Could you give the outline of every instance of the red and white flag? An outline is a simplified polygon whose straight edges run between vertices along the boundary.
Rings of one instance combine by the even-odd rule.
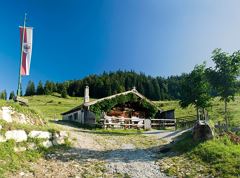
[[[25,27],[20,26],[20,40],[22,49],[21,58],[22,56],[21,71],[21,75],[29,75],[30,71],[31,58],[32,52],[32,46],[33,28],[31,27]],[[23,33],[24,31],[24,35]]]

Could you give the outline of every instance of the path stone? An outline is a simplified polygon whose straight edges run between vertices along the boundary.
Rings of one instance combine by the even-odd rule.
[[[17,142],[27,141],[27,135],[25,131],[23,130],[14,130],[10,131],[7,131],[5,134],[6,140],[8,140],[12,139],[16,141]]]
[[[32,131],[27,135],[31,138],[46,139],[50,139],[52,137],[52,133],[51,133],[47,131]]]

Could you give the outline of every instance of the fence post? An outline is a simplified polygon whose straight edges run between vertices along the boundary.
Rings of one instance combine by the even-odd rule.
[[[177,130],[177,122],[175,118],[175,130]]]
[[[151,128],[151,119],[144,119],[144,129],[146,130],[150,130]]]

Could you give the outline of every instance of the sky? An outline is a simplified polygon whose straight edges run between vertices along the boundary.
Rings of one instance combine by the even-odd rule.
[[[212,66],[211,53],[216,48],[221,48],[225,51],[231,53],[240,49],[240,0],[234,0],[114,0],[20,0],[0,0],[0,90],[7,89],[8,93],[12,90],[16,91],[18,78],[20,58],[20,40],[19,25],[23,25],[24,13],[28,14],[27,25],[34,27],[33,36],[33,46],[30,76],[23,77],[23,89],[30,79],[36,83],[40,80],[44,81],[49,80],[57,82],[74,79],[80,79],[91,74],[100,74],[104,71],[132,70],[154,76],[161,76],[165,77],[191,71],[196,64],[200,64],[206,61],[208,66]]]

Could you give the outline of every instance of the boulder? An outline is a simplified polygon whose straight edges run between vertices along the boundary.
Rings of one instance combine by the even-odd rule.
[[[68,136],[67,132],[65,131],[61,131],[58,133],[54,133],[53,136],[53,145],[60,145],[65,143],[65,138],[69,137]]]
[[[68,137],[68,133],[65,131],[60,131],[59,133],[60,137],[67,138]]]
[[[0,142],[6,142],[6,138],[2,135],[0,135]]]
[[[18,146],[20,147],[14,147],[14,151],[17,152],[21,152],[26,151],[26,147],[24,147]]]
[[[47,141],[42,142],[42,146],[46,148],[48,148],[54,145],[52,143],[50,140],[45,140]]]
[[[25,131],[23,130],[14,130],[10,131],[7,131],[5,134],[6,140],[8,140],[12,139],[16,141],[17,142],[27,141],[27,135]]]
[[[197,121],[197,122],[193,128],[193,139],[197,141],[200,140],[208,140],[213,138],[214,136],[214,134],[212,129],[208,123],[209,122],[203,121]]]
[[[52,137],[52,133],[51,133],[47,131],[32,131],[27,135],[31,138],[35,138],[44,139],[51,139]]]
[[[1,115],[0,118],[1,118],[7,122],[13,122],[12,117],[11,118],[12,111],[11,107],[2,107]]]
[[[37,149],[37,145],[34,143],[28,143],[27,145],[27,149],[30,150],[36,150]]]
[[[59,138],[54,138],[53,141],[53,145],[60,145],[65,143],[65,141],[63,137],[57,137]]]
[[[24,114],[20,113],[18,119],[18,123],[25,124],[27,124],[27,122],[28,124],[27,119]]]

